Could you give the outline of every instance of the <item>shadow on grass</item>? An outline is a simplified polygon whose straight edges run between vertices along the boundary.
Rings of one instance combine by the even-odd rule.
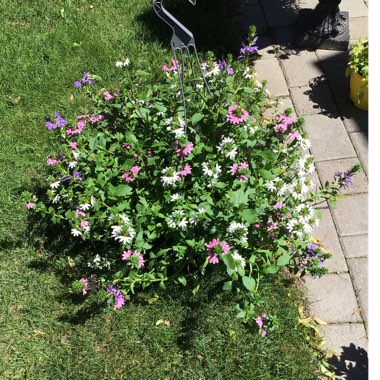
[[[339,357],[334,356],[327,361],[332,365],[332,366],[337,376],[343,376],[345,380],[368,380],[368,355],[366,350],[351,343],[349,347],[342,347],[343,349]]]

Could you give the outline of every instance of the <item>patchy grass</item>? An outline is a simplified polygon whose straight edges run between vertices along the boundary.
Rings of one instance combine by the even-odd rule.
[[[234,300],[219,291],[218,278],[210,279],[203,293],[195,297],[186,289],[175,287],[164,293],[154,289],[139,295],[123,310],[114,312],[91,297],[84,301],[67,293],[67,280],[50,256],[59,253],[59,246],[49,252],[46,248],[47,235],[36,236],[21,200],[21,192],[43,183],[46,173],[45,161],[51,147],[49,135],[44,126],[44,117],[58,110],[63,114],[75,112],[82,104],[72,84],[85,71],[102,76],[105,86],[118,86],[123,75],[122,70],[115,67],[115,60],[129,57],[136,68],[154,64],[159,70],[162,63],[172,60],[168,45],[170,32],[153,13],[150,0],[92,0],[23,1],[19,0],[0,0],[0,184],[0,353],[0,379],[16,379],[90,379],[258,379],[306,380],[317,379],[317,360],[306,339],[306,332],[297,323],[297,305],[302,299],[302,293],[286,278],[267,283],[264,302],[279,319],[280,328],[263,340],[235,319]],[[233,42],[220,26],[224,8],[217,9],[217,17],[210,18],[211,5],[200,4],[199,11],[186,5],[196,21],[194,26],[201,50],[215,49],[218,53],[226,52]],[[208,20],[206,29],[201,32],[201,18]],[[181,11],[179,2],[173,0],[171,4]],[[159,318],[170,323],[157,325]]]

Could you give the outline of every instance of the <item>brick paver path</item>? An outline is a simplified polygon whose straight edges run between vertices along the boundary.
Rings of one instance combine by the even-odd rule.
[[[368,319],[368,113],[355,108],[348,99],[349,83],[345,75],[348,58],[348,52],[322,50],[310,51],[296,49],[293,44],[296,33],[295,25],[299,8],[314,8],[318,0],[231,0],[236,25],[244,36],[250,24],[257,24],[262,59],[256,62],[256,69],[261,80],[268,79],[268,88],[272,96],[281,98],[282,110],[291,106],[298,115],[305,118],[305,127],[312,144],[311,151],[315,159],[318,179],[322,183],[333,178],[335,171],[344,171],[356,163],[360,163],[364,170],[354,177],[354,186],[345,191],[347,197],[338,201],[335,209],[325,202],[320,209],[323,215],[320,226],[312,232],[334,256],[327,265],[331,273],[319,279],[308,277],[304,281],[311,304],[310,312],[329,323],[322,328],[327,342],[326,348],[332,348],[339,356],[332,359],[339,378],[358,380],[367,379]],[[342,0],[340,10],[349,12],[350,34],[350,46],[360,38],[368,37],[368,6],[366,0]]]

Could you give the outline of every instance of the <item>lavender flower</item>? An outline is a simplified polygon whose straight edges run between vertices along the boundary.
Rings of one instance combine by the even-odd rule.
[[[86,72],[85,71],[82,75],[82,79],[80,81],[76,81],[74,82],[74,86],[77,88],[81,87],[85,84],[93,84],[94,82],[91,78],[90,74]]]
[[[347,171],[343,173],[338,171],[335,174],[336,181],[337,179],[343,187],[350,187],[353,185],[353,181],[349,171]]]
[[[45,125],[48,130],[56,129],[56,128],[64,126],[67,124],[66,120],[64,119],[63,118],[58,111],[56,111],[53,118],[47,117],[46,120]]]

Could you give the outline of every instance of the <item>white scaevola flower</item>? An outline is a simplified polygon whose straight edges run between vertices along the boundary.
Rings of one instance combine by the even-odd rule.
[[[233,258],[235,262],[243,268],[246,266],[246,262],[244,258],[235,250],[233,254],[232,253],[232,258]]]
[[[118,67],[124,67],[129,66],[130,62],[130,60],[131,59],[127,58],[123,61],[116,61],[115,66]]]
[[[83,203],[85,204],[80,204],[79,207],[80,210],[85,211],[89,210],[91,208],[91,204],[87,203]]]
[[[76,164],[77,166],[77,161],[70,161],[68,165],[70,169],[71,167],[71,169],[75,168]]]
[[[162,170],[162,174],[165,174],[161,177],[161,181],[162,181],[164,186],[174,185],[177,182],[181,180],[181,177],[178,172],[174,171],[172,168],[168,167]]]
[[[71,234],[76,237],[79,236],[83,235],[82,234],[82,232],[74,228],[72,229],[71,230]]]
[[[57,189],[60,185],[60,181],[57,181],[52,183],[51,182],[50,187],[53,189]]]

